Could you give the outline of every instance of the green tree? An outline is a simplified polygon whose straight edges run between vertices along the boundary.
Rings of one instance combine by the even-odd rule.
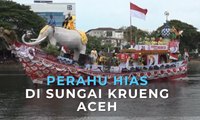
[[[17,34],[20,39],[21,37],[24,32],[24,31],[32,29],[37,33],[38,33],[41,28],[45,25],[45,20],[32,11],[31,11],[29,6],[21,5],[15,2],[11,1],[4,0],[0,0],[0,26],[1,26],[8,29],[15,29]]]
[[[124,31],[124,38],[128,41],[130,42],[131,38],[131,34],[130,36],[132,30],[132,40],[136,40],[134,41],[138,42],[140,38],[143,39],[146,37],[148,37],[148,32],[147,31],[143,31],[143,30],[136,28],[138,27],[132,26],[131,27],[127,27]],[[131,32],[130,30],[131,28]]]
[[[96,52],[102,51],[107,52],[109,47],[110,51],[112,51],[114,49],[113,45],[109,43],[105,43],[103,46],[101,43],[103,38],[101,38],[90,36],[88,34],[87,38],[88,36],[88,42],[86,47],[87,49],[86,50],[86,54],[90,54],[91,50],[94,48],[98,51]]]
[[[87,36],[88,38],[88,42],[86,48],[87,46],[86,52],[87,54],[91,54],[90,53],[94,46],[98,52],[99,51],[102,49],[101,42],[101,38],[99,38],[87,35],[89,36]]]

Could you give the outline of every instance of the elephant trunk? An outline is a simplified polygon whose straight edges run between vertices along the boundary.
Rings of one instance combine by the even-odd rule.
[[[30,39],[34,41],[35,42],[26,42],[24,38],[25,38],[26,35],[24,34],[22,37],[23,44],[24,42],[25,44],[33,46],[33,45],[37,45],[46,39],[46,36],[41,39]]]

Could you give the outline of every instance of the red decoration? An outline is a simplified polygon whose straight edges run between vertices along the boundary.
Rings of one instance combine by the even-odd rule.
[[[128,54],[124,53],[121,53],[117,55],[120,60],[124,60],[128,59],[129,55],[128,57]]]
[[[149,72],[147,72],[147,76],[151,76],[151,73]]]
[[[135,53],[131,54],[131,58],[136,59],[140,58],[139,57],[139,54],[133,54]]]

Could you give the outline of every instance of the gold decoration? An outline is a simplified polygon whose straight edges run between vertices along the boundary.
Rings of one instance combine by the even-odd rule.
[[[124,53],[134,53],[142,55],[155,54],[164,54],[169,53],[168,50],[142,50],[128,49],[124,49],[119,52]]]

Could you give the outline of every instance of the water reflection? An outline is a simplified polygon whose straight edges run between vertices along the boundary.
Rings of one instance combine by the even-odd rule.
[[[156,117],[160,116],[164,117],[171,116],[177,117],[178,116],[200,116],[200,94],[200,76],[195,76],[195,78],[199,80],[173,81],[164,81],[150,82],[147,88],[150,89],[164,89],[164,88],[169,90],[169,99],[153,99],[138,99],[140,98],[132,99],[108,99],[106,94],[103,94],[103,99],[77,99],[79,98],[71,99],[49,99],[51,100],[45,98],[46,94],[45,95],[46,88],[41,88],[41,99],[25,99],[25,89],[34,87],[28,78],[22,75],[12,76],[0,76],[0,118],[7,119],[54,119],[58,117],[63,118],[68,117],[71,119],[87,119],[87,117],[98,116],[107,116],[136,117]],[[80,102],[84,102],[86,104],[92,101],[97,102],[101,101],[110,102],[117,101],[117,112],[76,112],[77,107]],[[130,89],[138,89],[142,87],[131,86],[133,87],[117,86],[109,86],[102,88],[103,87],[84,87],[86,90],[93,89],[97,90],[100,88],[102,89],[103,93],[109,88],[113,89],[117,88]],[[79,90],[79,87],[75,88]]]

